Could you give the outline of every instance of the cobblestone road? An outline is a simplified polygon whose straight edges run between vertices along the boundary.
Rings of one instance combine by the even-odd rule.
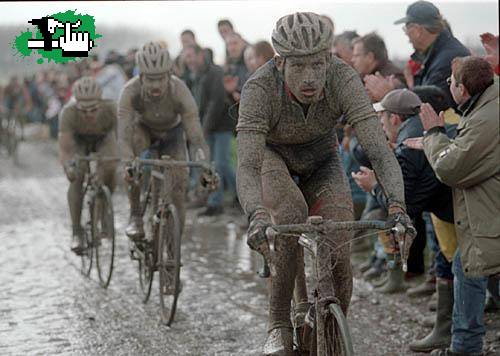
[[[100,288],[93,273],[91,280],[79,274],[79,262],[69,251],[69,218],[67,214],[66,195],[67,183],[56,160],[55,145],[50,142],[23,143],[21,147],[21,167],[15,167],[4,158],[0,158],[0,329],[0,355],[258,355],[265,336],[267,300],[265,282],[255,276],[259,259],[249,253],[238,226],[238,218],[226,216],[216,221],[198,221],[190,211],[183,243],[183,287],[175,322],[171,328],[159,325],[157,286],[153,286],[153,294],[148,304],[142,304],[139,297],[135,265],[128,257],[127,242],[123,233],[127,210],[125,195],[117,193],[114,198],[117,238],[117,258],[111,286],[106,291]],[[409,355],[407,345],[416,335],[421,336],[427,332],[416,321],[424,312],[423,302],[410,304],[403,295],[385,299],[374,293],[366,283],[356,278],[350,320],[357,355]],[[487,335],[491,341],[496,337],[494,330]]]

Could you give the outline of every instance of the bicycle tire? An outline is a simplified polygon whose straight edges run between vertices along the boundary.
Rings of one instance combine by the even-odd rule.
[[[330,328],[329,333],[334,336],[334,340],[333,351],[331,355],[353,356],[354,354],[352,339],[350,333],[348,324],[346,319],[340,306],[335,303],[331,303],[328,308],[331,318],[329,318],[329,323],[328,327]]]
[[[155,260],[150,247],[151,240],[154,244],[155,237],[157,233],[155,218],[156,211],[156,207],[158,203],[158,192],[156,187],[155,178],[149,174],[145,176],[149,183],[143,183],[147,190],[141,200],[143,215],[146,219],[145,226],[145,241],[143,249],[143,257],[139,261],[138,267],[139,277],[139,283],[142,294],[142,302],[147,303],[151,294],[154,271]]]
[[[102,200],[102,204],[99,211],[97,210],[98,204],[94,204],[94,210],[93,239],[95,242],[96,264],[101,287],[107,288],[111,280],[114,264],[115,243],[114,216],[113,207],[111,194],[107,186],[101,186],[98,198]]]
[[[83,227],[83,236],[84,234],[83,243],[84,244],[81,258],[81,272],[84,276],[89,277],[91,272],[93,261],[93,238],[92,233],[93,211],[94,199],[90,198],[88,194],[85,194],[84,199],[82,206],[82,211],[81,215],[85,220]],[[87,189],[85,188],[85,193],[87,192]]]
[[[158,249],[159,290],[162,322],[168,326],[170,326],[174,319],[180,290],[181,245],[180,221],[178,215],[175,205],[169,204],[163,209],[160,221],[160,237]]]

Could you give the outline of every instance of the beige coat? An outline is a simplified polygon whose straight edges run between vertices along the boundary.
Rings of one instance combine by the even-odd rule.
[[[435,131],[424,136],[424,151],[438,178],[444,183],[453,188],[454,212],[455,225],[458,239],[458,246],[465,275],[469,277],[485,276],[500,273],[500,162],[499,99],[498,81],[494,82],[477,100],[461,119],[457,128],[458,132],[455,139],[451,140],[443,133]]]

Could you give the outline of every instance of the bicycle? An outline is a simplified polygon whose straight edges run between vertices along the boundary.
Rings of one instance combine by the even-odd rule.
[[[81,215],[84,220],[83,227],[83,250],[81,256],[81,271],[85,276],[89,277],[91,272],[95,252],[95,258],[100,286],[107,289],[111,280],[114,265],[115,243],[114,214],[111,193],[108,187],[97,178],[96,167],[98,161],[116,161],[120,159],[112,157],[100,157],[96,155],[90,155],[88,156],[79,156],[75,157],[75,167],[78,168],[82,162],[88,162],[83,182],[83,194],[82,213]]]
[[[162,156],[161,159],[139,158],[134,159],[128,169],[129,175],[134,178],[134,184],[142,184],[140,204],[143,218],[145,222],[145,240],[135,241],[129,240],[130,259],[138,261],[139,284],[143,295],[143,303],[147,303],[150,297],[154,272],[159,271],[159,289],[161,316],[162,323],[170,326],[174,319],[179,295],[181,291],[180,275],[181,261],[181,227],[177,209],[173,202],[173,168],[182,169],[192,167],[199,167],[208,172],[213,172],[212,165],[201,162],[177,161],[172,159],[168,156]]]
[[[330,258],[332,250],[328,240],[323,238],[325,234],[330,234],[336,231],[352,231],[369,229],[384,230],[394,234],[399,241],[404,234],[404,227],[400,224],[393,226],[383,221],[347,221],[341,222],[324,219],[318,216],[310,216],[305,224],[279,225],[274,225],[266,229],[266,234],[270,250],[263,254],[268,265],[270,275],[276,274],[272,261],[275,238],[289,236],[298,237],[298,243],[311,253],[312,257],[313,271],[316,281],[323,285],[315,287],[313,303],[308,313],[309,325],[312,329],[312,336],[306,346],[302,342],[303,336],[299,334],[301,325],[297,325],[295,318],[292,319],[295,347],[301,355],[307,351],[311,355],[342,355],[349,356],[354,355],[353,346],[348,325],[338,300],[335,296],[329,269],[319,269],[318,265],[321,259]],[[328,282],[328,288],[323,287]],[[321,291],[331,291],[326,293]]]

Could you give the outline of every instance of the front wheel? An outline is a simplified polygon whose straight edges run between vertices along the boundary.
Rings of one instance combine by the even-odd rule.
[[[327,313],[326,328],[325,332],[327,340],[326,344],[329,352],[330,351],[329,355],[350,356],[354,355],[353,345],[347,321],[339,304],[333,303],[328,306],[329,313]]]
[[[175,205],[170,204],[164,209],[162,209],[160,220],[160,236],[158,250],[159,289],[162,321],[166,325],[170,326],[174,319],[179,294],[181,289],[180,280],[181,254],[181,243],[180,222]]]
[[[100,284],[103,288],[107,288],[110,282],[112,276],[114,260],[115,244],[114,215],[111,194],[109,190],[105,185],[101,189],[99,194],[96,199],[94,206],[94,218],[92,226],[92,233],[95,244],[96,262]]]
[[[92,226],[94,211],[95,200],[91,199],[87,193],[84,200],[82,207],[82,211],[81,216],[83,220],[83,247],[81,257],[81,273],[89,278],[91,272],[93,259],[94,241],[93,242]]]

